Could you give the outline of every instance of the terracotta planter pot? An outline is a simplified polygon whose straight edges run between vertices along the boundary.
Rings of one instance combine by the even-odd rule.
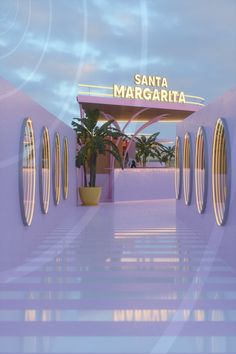
[[[94,205],[98,205],[100,200],[101,192],[101,187],[79,187],[79,194],[83,205],[91,206]]]

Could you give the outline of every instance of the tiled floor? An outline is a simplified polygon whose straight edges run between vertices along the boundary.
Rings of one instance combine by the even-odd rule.
[[[174,201],[152,202],[103,204],[98,207],[78,208],[58,226],[54,233],[47,236],[31,258],[17,270],[0,274],[0,353],[51,353],[55,354],[88,353],[110,354],[133,353],[173,353],[177,354],[206,353],[236,353],[236,274],[209,250],[205,246],[203,240],[191,230],[181,227],[176,227]]]

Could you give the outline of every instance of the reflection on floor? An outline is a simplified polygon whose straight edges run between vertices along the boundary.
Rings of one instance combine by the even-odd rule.
[[[51,234],[44,239],[41,245],[27,262],[15,270],[0,274],[0,353],[51,353],[55,354],[88,353],[110,354],[129,353],[188,353],[236,353],[236,276],[232,269],[226,265],[207,248],[202,238],[191,230],[175,225],[175,201],[143,202],[104,204],[98,207],[78,208]]]

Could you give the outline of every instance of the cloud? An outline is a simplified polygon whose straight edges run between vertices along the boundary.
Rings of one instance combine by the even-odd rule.
[[[44,75],[40,74],[37,70],[37,72],[35,72],[28,68],[24,67],[19,69],[18,70],[17,68],[16,73],[20,79],[24,80],[24,81],[37,83],[41,82],[44,78]]]
[[[133,76],[136,72],[167,77],[171,88],[180,89],[189,94],[204,96],[207,100],[211,100],[234,86],[236,77],[236,31],[235,22],[236,0],[220,1],[206,0],[203,7],[200,1],[181,0],[177,1],[155,0],[85,0],[59,0],[55,1],[23,1],[17,9],[17,1],[1,1],[1,18],[5,18],[0,23],[0,74],[17,85],[24,83],[24,90],[48,109],[67,121],[77,107],[76,94],[78,83],[111,85],[114,83],[133,84]]]
[[[100,67],[104,70],[108,71],[109,72],[113,72],[119,70],[138,70],[141,66],[145,66],[156,65],[165,66],[169,65],[169,60],[165,60],[164,58],[158,57],[153,58],[135,59],[131,59],[130,57],[126,56],[121,56],[113,59],[109,58],[107,60],[101,61]]]
[[[62,53],[76,57],[80,57],[83,51],[87,56],[95,58],[99,56],[100,54],[99,50],[94,48],[87,42],[84,43],[79,41],[75,42],[71,42],[71,40],[64,41],[61,39],[56,39],[51,38],[47,39],[39,36],[35,33],[31,32],[27,34],[25,42],[30,48],[34,48],[40,51],[44,50],[47,52],[58,53]]]
[[[73,97],[71,96],[75,97],[77,95],[78,91],[78,87],[75,85],[71,85],[71,82],[65,81],[63,81],[59,83],[58,87],[53,89],[54,94],[60,97],[60,98]]]

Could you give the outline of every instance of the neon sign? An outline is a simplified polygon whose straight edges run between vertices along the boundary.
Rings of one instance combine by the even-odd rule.
[[[151,76],[141,75],[136,73],[134,77],[134,82],[135,86],[116,85],[115,83],[113,86],[113,97],[122,98],[147,100],[172,103],[186,103],[185,96],[183,91],[168,90],[168,82],[165,77]]]

